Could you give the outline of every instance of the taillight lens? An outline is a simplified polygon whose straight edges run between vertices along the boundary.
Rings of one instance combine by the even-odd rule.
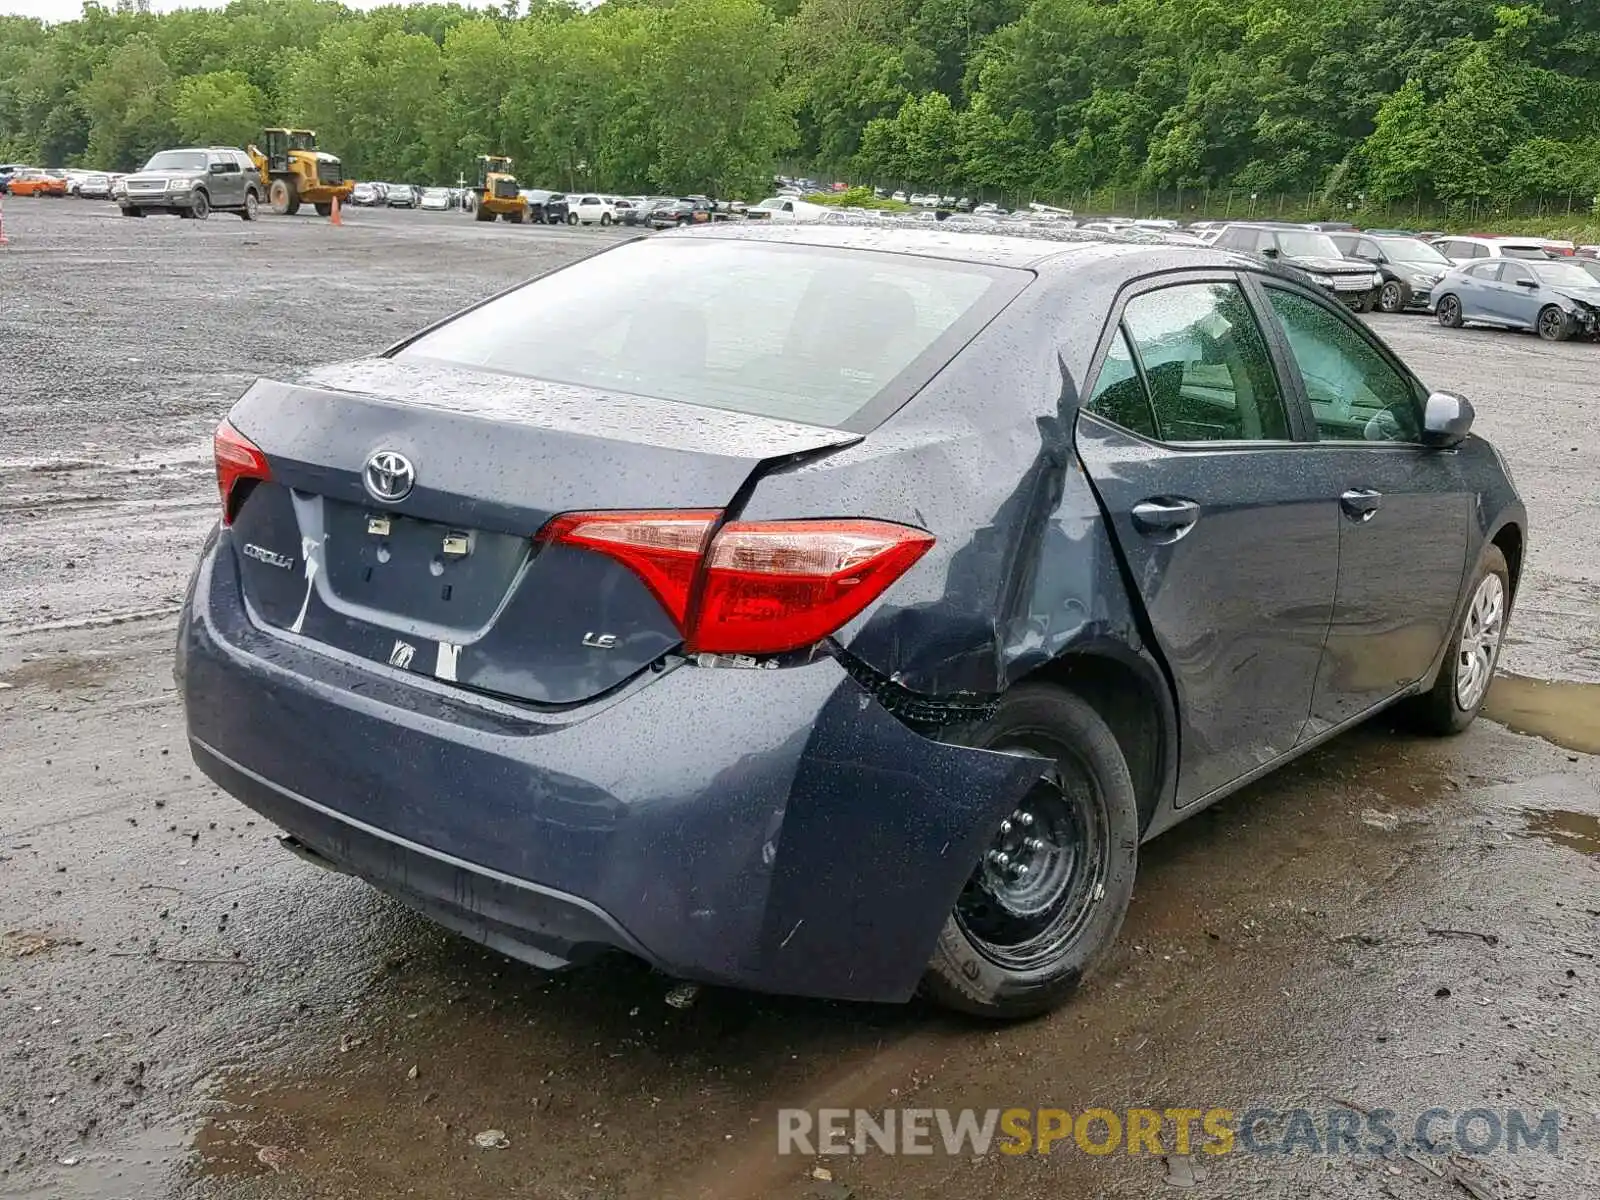
[[[778,653],[812,645],[852,620],[925,554],[936,539],[923,530],[883,521],[843,519],[727,523],[705,544],[720,512],[692,510],[676,512],[577,513],[557,517],[539,533],[542,541],[579,546],[603,553],[632,569],[659,600],[683,634],[688,652],[759,655]]]
[[[835,632],[862,611],[926,552],[935,539],[922,530],[884,522],[861,520],[804,520],[728,524],[717,534],[707,557],[705,583],[686,638],[690,652],[770,654],[808,646]]]
[[[230,526],[237,509],[233,493],[239,483],[246,480],[270,480],[270,466],[263,452],[225,419],[218,426],[214,435],[214,456],[217,480],[222,506],[222,524]]]
[[[554,519],[540,532],[540,540],[586,548],[608,555],[636,573],[671,616],[681,632],[686,626],[689,601],[707,536],[721,514],[719,510],[690,510],[682,511],[623,511],[567,514]]]

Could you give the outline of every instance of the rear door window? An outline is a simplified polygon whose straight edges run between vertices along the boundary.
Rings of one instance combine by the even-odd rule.
[[[1034,277],[1029,271],[897,254],[718,239],[660,239],[626,244],[504,294],[416,338],[395,353],[399,359],[422,359],[612,391],[621,391],[854,431],[870,429],[907,399]],[[617,320],[594,321],[595,311],[621,314]]]

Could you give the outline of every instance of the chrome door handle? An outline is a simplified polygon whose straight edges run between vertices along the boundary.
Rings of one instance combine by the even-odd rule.
[[[1132,507],[1131,514],[1135,525],[1142,531],[1150,533],[1168,533],[1185,531],[1196,523],[1200,516],[1200,506],[1193,501],[1163,498],[1144,500]]]

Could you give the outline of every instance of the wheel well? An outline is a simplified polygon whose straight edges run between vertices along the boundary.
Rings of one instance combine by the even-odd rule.
[[[1162,717],[1162,709],[1147,680],[1130,667],[1111,658],[1088,654],[1068,654],[1034,671],[1028,679],[1047,682],[1073,692],[1089,703],[1114,733],[1129,769],[1138,800],[1140,832],[1148,826],[1159,802],[1167,770]]]
[[[1522,530],[1515,524],[1506,524],[1493,536],[1492,543],[1499,548],[1505,559],[1509,570],[1512,595],[1514,600],[1517,591],[1523,559],[1524,545]]]

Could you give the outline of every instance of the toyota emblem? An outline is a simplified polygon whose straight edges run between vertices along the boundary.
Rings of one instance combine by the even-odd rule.
[[[415,468],[409,459],[397,452],[389,450],[380,450],[371,455],[364,468],[364,481],[366,489],[373,498],[383,502],[396,502],[402,500],[411,492],[416,480]]]

